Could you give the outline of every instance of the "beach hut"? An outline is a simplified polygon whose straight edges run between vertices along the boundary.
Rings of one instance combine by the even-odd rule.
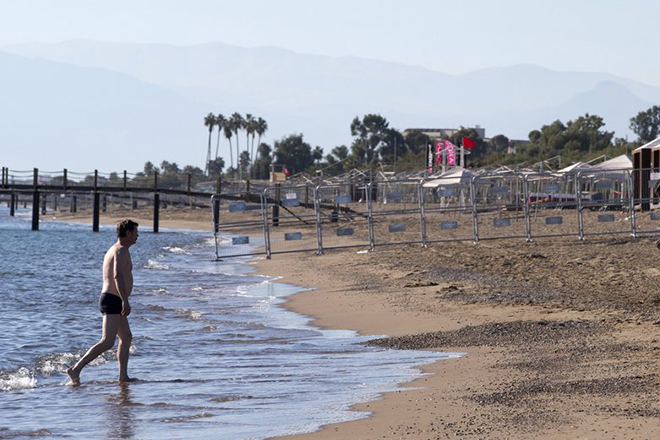
[[[467,204],[470,182],[475,175],[472,171],[462,168],[455,168],[439,175],[435,178],[427,181],[422,184],[423,188],[433,189],[434,197],[440,197],[440,203],[441,207],[446,207],[453,203],[457,203],[457,207],[465,207]],[[445,191],[451,191],[450,196],[445,196]]]
[[[619,180],[626,179],[629,171],[633,169],[633,161],[625,154],[600,163],[589,168],[589,172],[596,175]]]
[[[582,162],[577,162],[565,168],[564,168],[557,171],[556,174],[576,174],[579,172],[584,171],[588,171],[591,167],[588,163]]]
[[[660,136],[652,141],[638,148],[633,151],[633,184],[635,204],[641,204],[642,211],[648,211],[650,207],[649,199],[650,195],[649,183],[651,171],[656,172],[660,171]]]
[[[472,171],[462,168],[456,168],[439,175],[434,179],[424,182],[423,187],[426,188],[435,188],[447,186],[468,185],[475,175]]]

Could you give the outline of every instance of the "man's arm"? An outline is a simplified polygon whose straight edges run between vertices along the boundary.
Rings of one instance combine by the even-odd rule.
[[[114,260],[114,277],[117,291],[122,300],[123,309],[121,314],[127,317],[130,312],[130,305],[128,299],[130,293],[129,288],[128,276],[130,276],[130,257],[127,249],[120,249],[116,252]]]

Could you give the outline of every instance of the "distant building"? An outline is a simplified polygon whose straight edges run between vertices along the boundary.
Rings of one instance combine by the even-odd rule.
[[[405,138],[410,132],[418,131],[426,135],[432,139],[436,139],[444,137],[451,137],[461,129],[458,128],[407,128],[402,133]],[[474,127],[466,127],[466,128],[475,130],[480,139],[485,139],[485,128],[483,128],[478,125]]]

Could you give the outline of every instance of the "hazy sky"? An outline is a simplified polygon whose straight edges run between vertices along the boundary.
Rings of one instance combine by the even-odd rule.
[[[420,65],[446,73],[460,73],[486,67],[531,63],[559,70],[604,71],[660,86],[660,58],[655,55],[656,23],[660,13],[660,2],[648,0],[564,0],[542,1],[517,0],[405,1],[379,0],[335,0],[328,2],[293,0],[245,0],[239,1],[201,0],[117,0],[104,2],[89,0],[0,0],[0,44],[27,42],[56,42],[72,39],[85,39],[120,42],[142,42],[184,45],[215,41],[244,46],[278,46],[301,52],[336,56],[349,55]]]

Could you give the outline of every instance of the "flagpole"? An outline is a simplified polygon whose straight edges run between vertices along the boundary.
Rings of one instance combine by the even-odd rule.
[[[460,153],[460,167],[465,168],[465,158],[463,142],[461,142]]]

